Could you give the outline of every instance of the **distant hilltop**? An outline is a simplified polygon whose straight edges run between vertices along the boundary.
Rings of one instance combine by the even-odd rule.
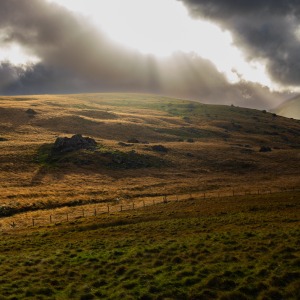
[[[290,118],[299,119],[300,121],[300,95],[297,96],[293,98],[286,101],[279,106],[274,109],[272,109],[272,112],[282,116]]]

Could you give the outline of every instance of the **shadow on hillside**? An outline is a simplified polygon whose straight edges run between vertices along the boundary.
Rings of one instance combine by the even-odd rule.
[[[31,180],[30,185],[33,186],[40,185],[45,177],[48,176],[54,177],[52,178],[55,180],[62,180],[64,177],[64,173],[62,172],[54,172],[50,170],[49,169],[47,166],[41,166],[36,172],[33,176]]]

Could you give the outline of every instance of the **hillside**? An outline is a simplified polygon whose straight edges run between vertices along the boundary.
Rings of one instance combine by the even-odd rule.
[[[300,122],[277,116],[266,112],[230,106],[206,105],[182,100],[149,95],[129,94],[81,94],[75,95],[0,97],[0,134],[1,142],[0,167],[2,215],[10,215],[20,211],[25,211],[106,202],[118,200],[127,201],[144,197],[156,197],[167,195],[225,191],[235,189],[239,191],[277,188],[275,189],[299,187],[299,172]],[[94,150],[82,150],[64,154],[54,159],[50,159],[51,148],[57,137],[69,137],[75,134],[81,134],[96,140],[98,147]],[[259,152],[262,146],[270,148],[271,152]]]
[[[292,118],[300,120],[300,96],[297,96],[293,98],[287,101],[286,101],[279,106],[272,110],[272,112],[285,117]]]
[[[231,106],[206,105],[188,101],[150,95],[128,94],[82,94],[74,95],[0,97],[0,175],[1,189],[0,222],[0,299],[56,299],[60,300],[121,299],[159,300],[164,299],[299,299],[300,282],[299,213],[300,121],[281,117],[271,113]]]
[[[17,230],[1,236],[0,245],[0,299],[70,299],[74,300],[91,299],[174,299],[178,300],[187,299],[299,299],[300,262],[299,235],[299,191],[265,195],[253,195],[206,200],[194,199],[181,202],[172,202],[150,206],[145,209],[133,210],[121,213],[107,214],[91,218],[81,218],[74,221],[55,224],[27,230]]]

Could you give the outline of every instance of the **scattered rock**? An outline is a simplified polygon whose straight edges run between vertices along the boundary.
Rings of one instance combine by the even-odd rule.
[[[186,140],[188,141],[186,142],[193,143],[194,143],[194,139],[190,138]]]
[[[259,151],[260,152],[271,152],[272,150],[270,147],[266,146],[262,146]]]
[[[93,150],[97,145],[96,141],[94,139],[87,137],[81,137],[83,136],[79,134],[75,134],[77,135],[73,135],[71,138],[63,137],[64,138],[58,137],[56,140],[53,147],[53,151],[55,152],[59,152],[61,153],[74,151],[82,149],[86,149]]]
[[[30,108],[29,109],[28,108],[26,112],[29,116],[33,116],[37,114],[38,113],[34,110]]]
[[[162,145],[155,145],[150,148],[154,151],[160,152],[164,152],[164,153],[168,152],[168,149]]]
[[[129,143],[140,143],[139,140],[138,140],[134,138],[130,139],[126,142]]]
[[[4,141],[8,141],[8,139],[1,137],[0,138],[0,142]]]

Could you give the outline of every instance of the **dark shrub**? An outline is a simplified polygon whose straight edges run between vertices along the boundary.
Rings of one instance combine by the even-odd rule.
[[[271,152],[272,150],[270,147],[266,146],[262,146],[259,151],[260,152]]]
[[[139,140],[135,139],[137,138],[134,138],[130,139],[126,142],[131,143],[139,143]]]
[[[164,153],[168,152],[168,149],[162,145],[154,145],[153,147],[152,145],[152,150],[155,151],[160,152],[164,152]]]

